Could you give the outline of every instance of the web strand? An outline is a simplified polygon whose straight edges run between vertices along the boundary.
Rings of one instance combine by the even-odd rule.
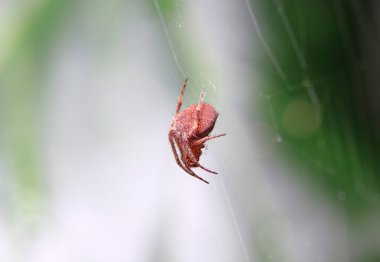
[[[224,195],[227,201],[228,206],[234,223],[235,228],[239,237],[240,242],[245,255],[246,261],[250,262],[251,261],[248,255],[248,253],[240,230],[238,224],[236,217],[233,211],[230,199],[226,191],[224,183],[221,177],[220,179]]]
[[[247,7],[253,24],[257,33],[259,40],[264,48],[274,66],[278,73],[280,77],[285,83],[287,86],[288,84],[288,80],[284,71],[278,62],[268,44],[263,36],[263,35],[259,26],[256,18],[253,11],[249,0],[245,0],[245,3]]]
[[[272,0],[272,1],[277,8],[279,14],[282,22],[284,26],[293,48],[296,54],[297,58],[298,61],[302,70],[307,70],[308,66],[304,55],[296,38],[289,21],[284,11],[283,4],[280,0]]]
[[[160,19],[161,24],[164,30],[165,35],[167,40],[172,54],[176,64],[179,70],[184,78],[186,77],[186,75],[179,61],[173,44],[170,37],[169,32],[169,31],[166,25],[161,11],[159,6],[157,2],[157,0],[153,0],[157,11]]]
[[[272,1],[276,7],[287,34],[290,40],[293,49],[296,55],[298,62],[303,73],[303,84],[305,87],[312,103],[314,106],[319,107],[320,105],[319,99],[316,92],[313,84],[309,77],[308,70],[308,65],[304,54],[301,48],[289,21],[289,20],[284,11],[284,3],[280,0],[272,0]]]

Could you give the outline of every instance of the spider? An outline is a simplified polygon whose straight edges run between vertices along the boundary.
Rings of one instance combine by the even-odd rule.
[[[188,79],[185,79],[180,95],[178,98],[176,113],[170,125],[169,136],[169,140],[176,162],[184,171],[208,184],[209,182],[200,177],[193,172],[191,168],[199,167],[211,173],[218,174],[202,166],[199,162],[202,153],[201,149],[205,147],[204,143],[209,140],[226,135],[226,134],[215,135],[213,136],[208,136],[213,129],[218,116],[218,113],[212,105],[203,102],[205,93],[201,91],[198,103],[191,105],[180,112],[183,97]],[[175,144],[177,145],[180,155],[178,155]]]

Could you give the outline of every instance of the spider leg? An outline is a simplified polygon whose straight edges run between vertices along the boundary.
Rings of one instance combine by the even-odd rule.
[[[184,171],[192,176],[193,176],[199,179],[208,184],[209,184],[209,182],[196,175],[190,168],[190,167],[186,165],[186,167],[183,165],[179,158],[177,151],[175,147],[175,140],[169,133],[169,141],[171,145],[173,153],[175,157],[175,159],[177,163]]]
[[[204,143],[209,140],[217,138],[223,136],[227,135],[225,134],[218,134],[220,135],[209,136],[205,137],[194,142],[192,145],[199,145]]]
[[[183,85],[180,95],[178,98],[176,113],[177,114],[178,114],[182,105],[182,100],[185,90],[188,79],[186,78]]]
[[[193,163],[198,167],[199,167],[208,172],[215,174],[217,174],[217,172],[213,171],[210,170],[204,167],[199,163],[188,145],[185,145],[187,151],[189,152],[187,156],[189,157],[192,162]]]
[[[184,144],[184,146],[185,150],[182,148],[178,146],[178,147],[181,153],[181,159],[183,164],[185,165],[186,169],[184,168],[185,171],[189,174],[199,179],[208,184],[210,183],[194,173],[194,171],[192,171],[190,165],[189,165],[187,160],[185,159],[187,155],[193,161],[195,158],[195,162],[197,161],[191,150],[187,144]],[[184,150],[185,151],[187,152],[185,154]],[[178,143],[176,144],[178,145]]]
[[[189,174],[195,177],[208,184],[209,184],[209,182],[200,177],[193,172],[190,168],[190,166],[186,165],[187,169],[188,167],[190,171],[190,174],[188,171]]]
[[[204,143],[209,140],[217,138],[223,136],[227,135],[225,134],[218,134],[220,135],[208,136],[203,138],[196,141],[192,144],[192,146],[195,145],[200,145]],[[212,171],[202,166],[199,162],[195,162],[196,165],[201,168],[211,173],[216,174],[218,173],[213,171]]]
[[[204,167],[198,162],[194,163],[199,167],[206,171],[210,173],[217,174],[219,174],[217,172],[210,170]]]
[[[203,100],[205,95],[205,92],[202,91],[199,98],[196,110],[196,115],[193,127],[192,128],[189,133],[190,138],[192,135],[193,137],[194,132],[198,129],[199,116],[201,108],[203,104]]]
[[[188,173],[190,174],[188,170],[185,167],[180,160],[180,159],[177,152],[175,145],[175,140],[171,135],[170,133],[169,136],[169,141],[171,145],[174,156],[176,161],[178,165]]]

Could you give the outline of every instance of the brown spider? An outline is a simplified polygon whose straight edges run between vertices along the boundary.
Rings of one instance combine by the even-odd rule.
[[[227,134],[223,134],[212,136],[207,136],[213,129],[218,116],[218,113],[212,105],[203,102],[204,96],[204,92],[201,92],[198,102],[198,104],[191,105],[182,111],[180,112],[182,104],[182,100],[185,90],[187,82],[186,78],[179,97],[178,98],[176,114],[173,119],[170,125],[169,135],[169,139],[176,162],[184,171],[208,184],[209,182],[200,177],[193,172],[191,168],[199,167],[211,173],[218,174],[202,166],[199,162],[200,157],[202,153],[202,148],[204,148],[204,143],[209,140],[226,135]],[[175,145],[176,143],[181,156],[181,162],[176,149]]]

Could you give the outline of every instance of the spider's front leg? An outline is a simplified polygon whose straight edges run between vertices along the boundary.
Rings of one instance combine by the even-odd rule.
[[[189,133],[189,137],[195,136],[194,135],[194,134],[198,128],[199,117],[200,113],[202,107],[205,94],[206,93],[202,91],[200,94],[200,95],[196,109],[195,118],[193,126]]]

